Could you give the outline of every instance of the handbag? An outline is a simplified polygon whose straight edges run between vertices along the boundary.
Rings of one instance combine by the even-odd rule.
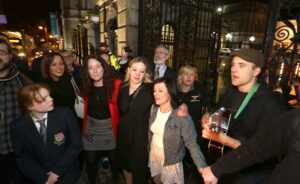
[[[76,113],[78,117],[83,118],[84,116],[84,101],[83,96],[82,98],[79,94],[80,92],[78,87],[73,77],[71,77],[71,83],[73,87],[74,91],[76,95],[75,103],[74,104],[74,108]]]

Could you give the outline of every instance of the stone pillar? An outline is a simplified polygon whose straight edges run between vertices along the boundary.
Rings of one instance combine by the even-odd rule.
[[[110,35],[107,31],[106,26],[108,13],[108,9],[112,3],[116,3],[117,15],[117,29],[114,30],[116,45],[115,47],[116,51],[115,55],[120,55],[122,47],[128,45],[133,48],[133,55],[137,55],[138,45],[138,29],[139,5],[138,0],[115,0],[111,1],[105,0],[98,0],[97,4],[100,8],[99,12],[100,20],[100,42],[103,43],[110,44],[108,39]]]
[[[137,0],[125,0],[127,1],[122,0],[118,0],[117,2],[118,8],[118,28],[119,28],[117,32],[118,42],[118,54],[122,53],[121,52],[122,47],[128,45],[132,47],[133,49],[133,55],[136,56],[138,49],[138,29],[139,5],[139,1]]]
[[[60,7],[62,10],[62,12],[61,16],[63,32],[64,46],[66,50],[72,50],[72,34],[74,29],[80,24],[82,20],[84,20],[86,15],[95,9],[95,0],[79,0],[81,1],[75,0],[61,0],[60,3]]]
[[[72,50],[72,33],[74,29],[75,29],[79,22],[79,20],[78,18],[66,17],[67,18],[62,18],[63,37],[64,39],[64,49],[67,50]]]

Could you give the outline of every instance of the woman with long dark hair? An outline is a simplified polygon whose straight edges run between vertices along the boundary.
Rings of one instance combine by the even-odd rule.
[[[197,166],[198,172],[200,172],[200,168],[206,167],[205,159],[196,140],[197,136],[193,122],[190,116],[179,117],[176,113],[178,106],[178,99],[177,95],[176,84],[172,81],[163,77],[155,80],[154,83],[153,92],[156,106],[152,110],[149,121],[149,143],[150,147],[149,164],[151,174],[156,184],[165,183],[172,183],[183,184],[184,182],[183,166],[182,161],[185,155],[185,146],[189,149],[195,165]]]
[[[70,107],[73,111],[75,113],[73,109],[76,96],[71,82],[71,75],[67,72],[67,68],[65,62],[63,58],[59,53],[55,52],[50,52],[52,53],[47,53],[43,56],[41,64],[42,80],[42,82],[46,84],[50,87],[51,91],[51,96],[53,97],[54,105],[57,106],[66,106]]]
[[[87,173],[90,184],[96,184],[97,168],[100,157],[108,156],[111,164],[114,183],[116,182],[118,177],[118,173],[114,157],[115,141],[119,119],[119,115],[117,102],[117,98],[121,81],[115,75],[111,68],[102,58],[97,55],[90,55],[84,62],[82,73],[82,94],[84,97],[85,102],[84,107],[84,116],[82,128],[82,134],[84,149],[84,155],[87,165]]]

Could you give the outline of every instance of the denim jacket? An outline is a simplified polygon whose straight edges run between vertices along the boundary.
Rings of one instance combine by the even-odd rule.
[[[165,158],[164,163],[165,166],[172,165],[178,163],[182,161],[185,155],[185,145],[189,150],[193,160],[197,168],[203,167],[207,166],[206,165],[205,159],[201,151],[199,146],[196,141],[197,136],[192,119],[188,114],[186,117],[178,117],[176,114],[176,110],[172,110],[172,111],[165,125],[163,137],[163,142]],[[148,143],[148,149],[151,143],[153,134],[150,129],[156,118],[158,107],[154,107],[149,120]]]

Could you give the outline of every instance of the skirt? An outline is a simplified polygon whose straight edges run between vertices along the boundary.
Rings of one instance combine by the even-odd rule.
[[[111,150],[115,149],[116,142],[115,139],[113,131],[111,119],[110,118],[108,119],[100,120],[87,116],[87,121],[86,126],[84,130],[83,140],[83,144],[84,150],[94,151]]]
[[[173,165],[164,166],[164,149],[158,146],[154,144],[156,143],[151,143],[149,159],[149,163],[148,166],[150,167],[151,177],[161,174],[161,182],[165,184],[175,184],[173,183],[180,184],[184,184],[183,164],[180,162]]]

